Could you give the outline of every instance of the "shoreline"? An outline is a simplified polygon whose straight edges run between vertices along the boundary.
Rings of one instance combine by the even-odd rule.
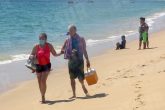
[[[32,80],[34,80],[35,76],[36,75],[32,75],[30,71],[24,65],[26,61],[27,60],[20,60],[22,61],[17,61],[9,64],[1,65],[0,64],[0,68],[3,68],[0,71],[3,74],[0,74],[1,77],[5,77],[4,78],[1,82],[0,80],[0,83],[4,84],[3,80],[5,80],[7,84],[5,88],[5,85],[0,85],[1,86],[0,93],[1,94],[3,93],[11,90],[18,86],[19,86],[19,84]],[[110,41],[104,43],[104,44],[105,45],[101,44],[101,47],[96,44],[96,46],[88,46],[88,49],[87,47],[89,57],[96,57],[101,55],[105,53],[109,50],[111,50],[115,49],[114,44],[115,46],[115,42],[118,42],[120,38],[118,38],[118,39]],[[53,69],[61,70],[62,68],[66,68],[67,66],[67,61],[63,59],[63,54],[62,56],[54,58],[50,58],[54,61],[52,61]],[[131,34],[127,40],[127,43],[129,43],[133,42],[137,40],[138,36],[137,34],[133,34],[132,36]],[[156,31],[155,29],[156,32],[151,31],[150,34],[151,35],[153,34],[164,30],[164,28],[162,28],[158,30],[160,31]],[[14,75],[14,73],[10,76],[13,71],[17,74]],[[7,68],[14,68],[14,70],[10,69]],[[17,75],[18,75],[18,78],[14,76]],[[21,69],[20,71],[14,71],[17,70],[18,70]],[[4,73],[4,71],[8,73],[9,74]],[[14,85],[9,85],[12,83]],[[11,77],[13,78],[10,78]]]
[[[98,36],[97,37],[96,39],[93,39],[92,34],[94,33],[88,35],[91,37],[89,39],[86,39],[86,41],[88,45],[89,46],[93,45],[96,46],[94,45],[104,44],[104,42],[113,42],[113,39],[116,38],[116,40],[115,41],[120,39],[121,34],[122,35],[131,36],[133,35],[134,36],[138,33],[137,30],[139,30],[135,28],[136,26],[133,27],[136,29],[129,29],[121,31],[120,29],[120,31],[116,33],[116,32],[112,34],[113,33],[109,34],[111,33],[108,34],[109,28],[110,27],[106,28],[105,36],[103,33],[104,38],[101,38],[102,35]],[[165,10],[158,10],[160,11],[151,12],[153,13],[148,13],[146,16],[146,20],[148,24],[151,29],[150,28],[151,33],[154,33],[159,31],[165,28],[165,26],[160,23],[161,22],[163,23],[165,20],[164,21],[165,15]],[[30,51],[27,53],[26,54],[24,50],[23,53],[21,53],[17,54],[13,52],[8,56],[6,56],[10,53],[4,54],[6,53],[0,54],[3,56],[0,56],[0,65],[4,65],[16,62],[22,61],[27,59],[28,57],[28,53],[30,53],[31,50],[27,50]],[[60,49],[62,45],[56,45],[56,49],[59,50],[60,50]],[[134,23],[135,22],[137,22],[135,21],[134,20],[137,20],[134,18],[132,18]],[[63,36],[64,38],[64,35],[58,35],[61,37]],[[125,25],[130,25],[130,23],[129,23]],[[52,44],[56,42],[51,42]],[[96,35],[99,34],[98,32]],[[158,24],[155,23],[158,22]],[[136,23],[134,25],[136,24],[137,25]]]
[[[55,109],[61,110],[68,109],[81,109],[79,110],[101,109],[110,110],[108,109],[117,110],[115,109],[134,110],[138,109],[145,110],[160,110],[165,109],[164,102],[164,95],[165,90],[164,83],[164,74],[165,70],[163,65],[165,65],[164,58],[165,60],[165,53],[163,50],[165,45],[163,41],[165,41],[163,37],[165,34],[165,30],[160,31],[152,34],[150,38],[150,43],[151,49],[141,50],[137,50],[138,46],[138,40],[131,41],[127,45],[127,49],[121,50],[108,50],[102,54],[94,57],[90,58],[92,68],[93,66],[96,70],[99,78],[99,82],[95,85],[91,86],[87,86],[88,90],[89,90],[92,97],[88,99],[85,98],[80,86],[77,81],[77,93],[78,99],[73,101],[68,99],[72,94],[69,81],[69,76],[66,68],[61,70],[55,70],[51,72],[56,74],[51,74],[48,78],[48,88],[46,96],[47,100],[49,100],[48,104],[43,105],[39,103],[40,97],[36,78],[35,80],[27,81],[22,83],[16,88],[6,92],[0,95],[0,105],[3,110],[11,110],[14,105],[15,110],[28,109],[41,109],[39,110],[48,109],[52,110]],[[86,105],[81,108],[78,106],[83,103]],[[23,102],[24,99],[27,102]]]

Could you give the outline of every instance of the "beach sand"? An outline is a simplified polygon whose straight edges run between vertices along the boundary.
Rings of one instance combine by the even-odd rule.
[[[165,44],[165,31],[159,31],[161,32],[153,33],[150,37],[150,45],[151,49],[141,50],[137,50],[138,46],[138,40],[130,42],[127,46],[127,49],[121,50],[110,50],[101,55],[90,58],[91,66],[97,70],[99,81],[96,85],[91,86],[87,86],[88,90],[91,95],[92,96],[87,98],[83,93],[80,85],[77,80],[77,100],[71,100],[67,99],[72,95],[67,67],[62,70],[51,71],[56,74],[49,74],[47,85],[48,87],[46,95],[47,103],[42,105],[40,102],[40,95],[38,87],[37,80],[34,80],[23,83],[14,89],[0,95],[0,110],[77,110],[139,110],[165,110],[165,50],[164,52]]]

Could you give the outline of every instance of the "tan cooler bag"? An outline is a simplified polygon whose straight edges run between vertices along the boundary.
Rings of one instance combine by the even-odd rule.
[[[85,73],[85,78],[88,84],[88,85],[92,85],[97,83],[98,79],[97,74],[95,69],[92,69],[91,68],[87,69],[87,71]]]

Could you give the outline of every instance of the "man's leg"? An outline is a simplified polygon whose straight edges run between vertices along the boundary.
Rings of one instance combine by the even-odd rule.
[[[146,41],[147,45],[147,48],[149,48],[149,41],[147,36],[147,43]]]
[[[139,42],[139,51],[141,49],[142,41],[140,37]]]
[[[144,42],[143,45],[143,49],[146,49],[146,42]]]
[[[73,92],[73,96],[69,99],[76,98],[76,84],[75,79],[71,78],[70,77],[72,91]]]
[[[86,95],[88,95],[88,91],[85,86],[84,81],[85,80],[80,80],[79,78],[79,81],[81,84],[83,90]]]

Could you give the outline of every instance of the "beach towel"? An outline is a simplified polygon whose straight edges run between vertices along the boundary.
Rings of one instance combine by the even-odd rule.
[[[65,49],[64,54],[64,59],[70,59],[72,54],[72,39],[70,36],[67,40]],[[82,57],[84,52],[83,52],[85,44],[85,43],[81,37],[77,34],[74,36],[77,40],[78,42],[78,51],[77,49],[78,53],[78,56],[81,57]]]

